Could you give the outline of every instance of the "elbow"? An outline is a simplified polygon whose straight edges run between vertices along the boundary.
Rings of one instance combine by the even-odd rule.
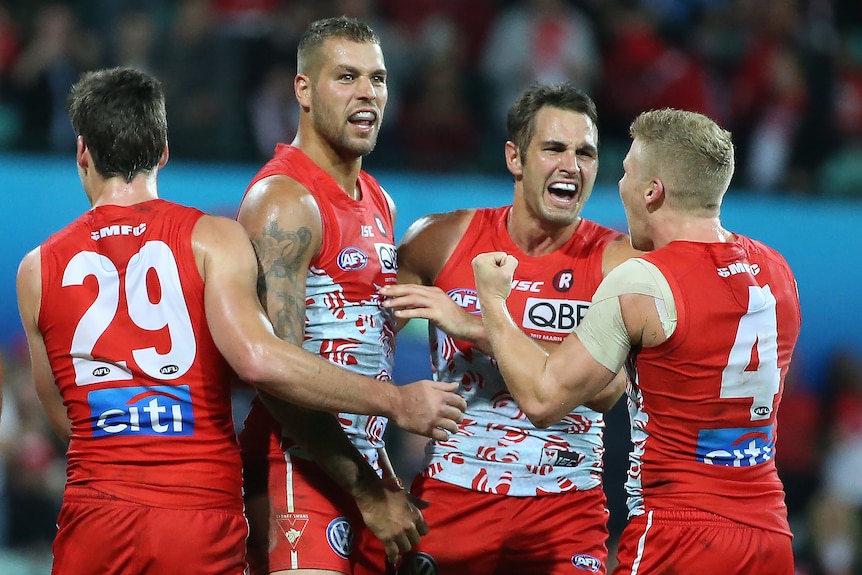
[[[270,379],[269,368],[270,360],[268,360],[264,351],[260,346],[248,345],[242,349],[240,353],[236,354],[229,362],[234,371],[239,379],[256,388],[266,388],[266,384]]]
[[[541,429],[545,429],[558,422],[569,412],[561,405],[549,405],[537,400],[532,401],[520,404],[521,410],[524,414],[535,427]]]

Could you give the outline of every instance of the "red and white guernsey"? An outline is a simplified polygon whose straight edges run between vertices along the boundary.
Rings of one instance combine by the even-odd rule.
[[[358,182],[362,199],[355,200],[345,194],[332,177],[313,162],[306,154],[296,147],[280,144],[273,157],[256,175],[248,187],[267,176],[284,175],[303,185],[314,197],[322,219],[323,238],[320,251],[311,262],[306,280],[306,316],[303,348],[351,371],[386,381],[391,380],[394,358],[395,330],[393,312],[382,307],[378,288],[396,281],[397,267],[392,217],[386,195],[376,180],[366,172],[360,172]],[[383,436],[388,421],[385,417],[339,413],[339,420],[345,432],[360,452],[377,468],[377,448],[384,446]],[[272,417],[259,405],[255,405],[256,417]]]
[[[664,344],[640,350],[635,359],[638,376],[628,392],[634,446],[627,485],[630,516],[661,508],[694,508],[718,514],[743,524],[789,534],[784,496],[775,466],[776,416],[785,377],[800,328],[800,311],[795,279],[782,256],[762,244],[741,236],[733,243],[701,243],[677,241],[642,257],[656,265],[669,282],[677,308],[678,325]]]
[[[213,342],[204,312],[204,284],[196,264],[190,237],[202,212],[162,200],[153,200],[127,207],[110,205],[95,207],[41,245],[42,298],[39,323],[54,375],[73,425],[67,457],[67,484],[86,485],[126,500],[159,507],[241,509],[241,468],[231,413],[230,383],[232,372]]]
[[[601,485],[604,422],[602,414],[581,406],[560,421],[546,429],[538,429],[529,422],[506,387],[494,361],[469,343],[453,339],[432,327],[432,360],[435,379],[460,383],[459,393],[467,400],[468,407],[458,432],[445,442],[431,441],[426,449],[428,464],[423,475],[476,491],[517,496],[530,496],[593,488]],[[477,210],[464,236],[434,282],[470,314],[480,314],[471,261],[476,254],[492,251],[503,251],[515,255],[519,261],[507,305],[513,320],[534,339],[558,343],[576,327],[588,308],[593,294],[602,279],[602,256],[605,245],[622,234],[583,219],[570,241],[554,253],[540,257],[527,256],[512,241],[505,226],[510,207]]]

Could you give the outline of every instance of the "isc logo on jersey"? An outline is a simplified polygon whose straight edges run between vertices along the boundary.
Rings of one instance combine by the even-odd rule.
[[[775,437],[773,425],[761,427],[749,428],[733,428],[701,430],[698,434],[697,451],[697,460],[706,464],[733,467],[745,467],[754,466],[770,460],[775,454]]]
[[[397,254],[395,246],[391,244],[379,243],[375,243],[374,245],[380,262],[382,273],[387,274],[393,274],[397,273]]]
[[[523,321],[524,328],[548,332],[563,334],[571,333],[584,317],[591,303],[584,301],[556,299],[528,298],[526,302]]]
[[[350,246],[343,249],[339,254],[337,261],[339,267],[345,271],[354,271],[363,269],[367,265],[368,257],[363,251],[358,248]]]
[[[92,431],[94,437],[142,435],[151,436],[191,436],[195,428],[189,385],[180,386],[143,386],[103,389],[91,391],[87,398],[91,411]]]

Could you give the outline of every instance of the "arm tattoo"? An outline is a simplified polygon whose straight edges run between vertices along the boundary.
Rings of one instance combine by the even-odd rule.
[[[305,284],[307,271],[303,265],[311,244],[311,231],[304,226],[294,230],[283,230],[273,220],[259,235],[252,237],[252,242],[259,261],[258,295],[269,315],[278,336],[297,345],[302,344],[305,320]],[[277,309],[270,308],[277,305]]]

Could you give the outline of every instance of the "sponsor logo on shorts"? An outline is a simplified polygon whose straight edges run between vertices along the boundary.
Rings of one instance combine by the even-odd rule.
[[[334,552],[344,559],[348,558],[352,550],[354,533],[349,523],[344,517],[338,517],[330,522],[326,530],[327,541]]]
[[[590,304],[589,302],[583,301],[556,299],[528,298],[526,302],[523,321],[523,326],[528,329],[563,334],[571,333],[575,329],[586,314]]]
[[[338,266],[345,271],[353,271],[360,270],[366,267],[368,259],[368,257],[361,249],[351,246],[350,246],[343,249],[340,253],[337,260]]]
[[[93,437],[101,437],[122,435],[173,436],[191,436],[194,431],[194,419],[189,385],[179,386],[139,386],[93,390],[86,396],[89,405]]]
[[[748,467],[765,463],[773,458],[775,451],[775,441],[774,426],[769,426],[750,428],[734,428],[702,430],[698,433],[697,460],[706,464],[733,467]]]
[[[408,561],[406,575],[439,575],[439,569],[434,559],[426,553],[419,552],[412,555]]]
[[[469,288],[455,288],[447,292],[447,295],[457,304],[467,312],[474,315],[480,314],[481,312],[477,291]]]
[[[580,554],[572,557],[571,562],[577,568],[584,571],[595,573],[599,571],[601,567],[601,561],[593,556],[586,554]]]
[[[309,521],[309,517],[307,514],[289,513],[276,515],[276,520],[284,535],[290,544],[292,549],[296,549],[298,542],[304,531]]]

